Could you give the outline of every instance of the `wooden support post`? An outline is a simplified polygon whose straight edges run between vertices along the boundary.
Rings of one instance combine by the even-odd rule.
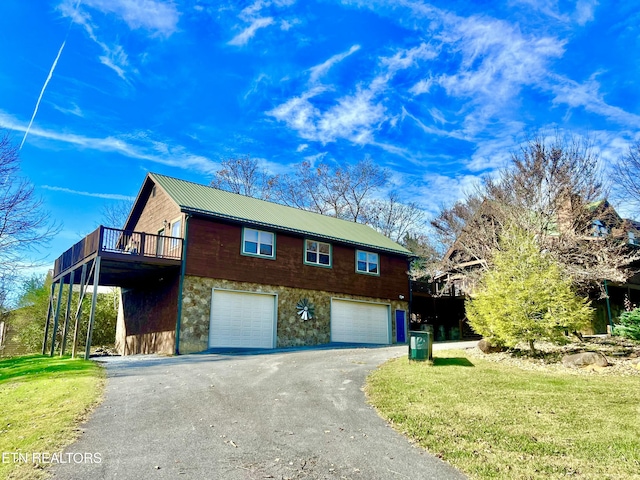
[[[75,358],[76,354],[77,345],[79,330],[80,321],[82,309],[82,305],[86,289],[86,278],[87,264],[85,263],[82,267],[78,304],[75,317],[74,335],[73,339],[72,352],[72,358]]]
[[[56,307],[54,315],[54,320],[52,336],[52,340],[50,354],[51,358],[54,354],[55,346],[55,341],[57,333],[60,309],[61,305],[63,288],[64,282],[63,283],[64,277],[62,277],[59,282],[58,297],[56,303]]]
[[[61,343],[60,356],[62,357],[64,354],[66,346],[66,340],[71,309],[72,296],[75,277],[75,270],[72,270],[70,277],[67,302],[65,314],[65,319],[63,329],[62,339]]]
[[[42,348],[42,355],[45,355],[47,345],[49,326],[50,321],[52,313],[53,298],[54,292],[55,284],[52,283],[50,290],[49,301],[45,326],[44,337]]]
[[[94,270],[94,281],[92,301],[89,323],[87,331],[87,337],[85,349],[85,360],[89,360],[90,356],[90,352],[92,333],[94,324],[95,314],[98,292],[99,283],[100,267],[101,258],[99,254],[95,259]]]
[[[138,253],[141,256],[145,256],[145,252],[146,246],[145,248],[146,242],[146,236],[144,232],[140,234],[140,245]]]

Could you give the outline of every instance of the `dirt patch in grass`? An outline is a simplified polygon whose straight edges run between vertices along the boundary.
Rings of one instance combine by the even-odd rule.
[[[568,340],[566,344],[560,345],[544,342],[536,342],[536,350],[533,354],[528,346],[523,344],[505,352],[486,354],[476,348],[468,350],[467,354],[471,357],[514,366],[527,370],[564,372],[576,375],[605,375],[628,376],[640,376],[640,370],[637,364],[640,354],[640,342],[617,337],[584,337],[582,341],[576,340]],[[610,366],[602,368],[589,367],[579,368],[567,368],[562,363],[563,356],[583,352],[598,352],[604,354]]]

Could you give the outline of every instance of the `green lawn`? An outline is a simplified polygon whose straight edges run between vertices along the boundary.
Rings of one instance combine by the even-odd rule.
[[[45,477],[44,467],[48,465],[33,466],[32,454],[59,452],[77,437],[79,424],[98,401],[104,388],[104,370],[93,362],[76,359],[31,355],[0,360],[0,478],[32,479]],[[28,456],[29,461],[20,460],[14,461],[14,454],[22,453]]]
[[[466,356],[463,351],[436,352],[433,366],[403,358],[390,361],[370,375],[367,386],[369,399],[383,417],[430,452],[439,456],[473,478],[533,479],[554,478],[609,479],[640,479],[640,376],[623,377],[528,371]]]

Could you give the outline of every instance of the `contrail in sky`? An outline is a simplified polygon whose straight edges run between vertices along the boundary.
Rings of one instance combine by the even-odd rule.
[[[19,149],[22,149],[26,139],[36,115],[42,98],[46,88],[48,84],[52,77],[52,75],[59,59],[66,43],[66,38],[65,38],[53,63],[49,73],[42,88],[33,113],[21,143]]]
[[[21,150],[25,142],[31,127],[36,115],[42,98],[46,88],[48,84],[51,79],[59,59],[65,46],[71,26],[73,23],[73,17],[72,17],[63,42],[54,61],[37,100],[34,111],[31,118],[19,148]],[[76,11],[80,3],[80,0],[77,1],[75,8]]]

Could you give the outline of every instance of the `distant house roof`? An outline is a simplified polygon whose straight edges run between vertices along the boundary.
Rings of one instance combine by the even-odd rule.
[[[180,207],[183,212],[214,217],[304,235],[405,255],[412,255],[410,251],[366,225],[340,219],[221,190],[211,187],[150,172],[149,178],[161,187]]]

